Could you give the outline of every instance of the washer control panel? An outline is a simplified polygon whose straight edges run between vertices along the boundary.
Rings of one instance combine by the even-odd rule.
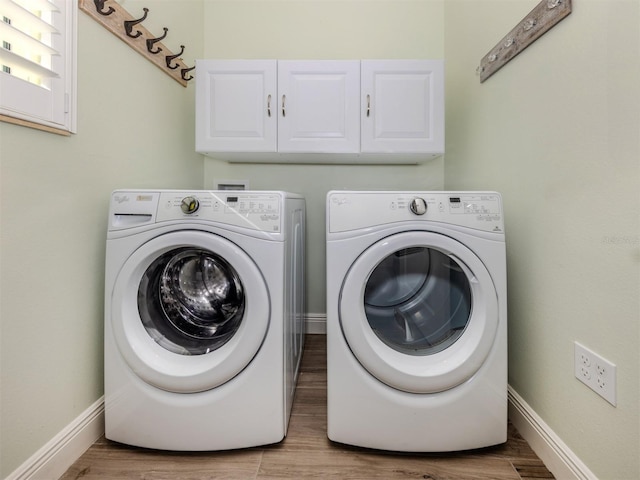
[[[157,221],[163,221],[181,219],[186,217],[239,226],[270,232],[281,232],[281,196],[275,193],[246,192],[204,191],[191,194],[183,194],[179,192],[161,192],[157,217]]]
[[[157,191],[133,191],[122,190],[113,192],[110,207],[110,230],[119,230],[152,223],[181,220],[206,221],[241,227],[264,232],[279,234],[282,230],[282,215],[283,193],[275,191],[266,192],[238,191],[179,191],[175,190]]]
[[[366,192],[334,191],[327,195],[328,228],[330,232],[341,232],[405,221],[427,221],[458,225],[485,231],[500,233],[504,232],[501,195],[496,192]]]

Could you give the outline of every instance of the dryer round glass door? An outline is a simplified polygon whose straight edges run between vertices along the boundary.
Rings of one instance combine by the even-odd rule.
[[[134,373],[151,385],[170,391],[183,393],[205,391],[225,383],[243,370],[252,360],[261,346],[268,329],[270,314],[268,291],[261,272],[249,256],[235,244],[215,234],[199,231],[177,231],[158,236],[139,247],[125,262],[116,279],[112,297],[112,326],[115,340],[123,357]]]
[[[499,319],[496,291],[490,275],[481,260],[465,245],[445,235],[422,231],[411,231],[392,235],[373,244],[359,256],[348,271],[341,290],[339,308],[341,327],[345,338],[356,358],[367,371],[379,380],[396,389],[417,393],[432,393],[450,389],[466,381],[479,369],[489,353],[494,342]]]
[[[395,251],[376,266],[367,281],[364,294],[364,311],[370,327],[384,343],[398,352],[414,355],[430,355],[450,347],[463,333],[471,317],[471,288],[469,280],[456,260],[437,249],[426,247],[412,247]]]

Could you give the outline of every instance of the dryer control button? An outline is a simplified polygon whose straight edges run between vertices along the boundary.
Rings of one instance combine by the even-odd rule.
[[[423,215],[426,213],[427,209],[427,204],[425,200],[419,197],[415,197],[410,203],[410,208],[413,213],[417,215]]]
[[[180,206],[183,213],[187,214],[191,214],[196,212],[199,208],[199,202],[197,198],[189,196],[182,199]]]

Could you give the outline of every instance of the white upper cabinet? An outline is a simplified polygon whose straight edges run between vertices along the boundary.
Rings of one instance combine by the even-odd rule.
[[[277,64],[276,60],[196,60],[196,151],[207,154],[211,152],[277,152],[277,147],[277,84],[276,80]]]
[[[443,61],[435,60],[363,60],[361,64],[362,72],[361,102],[363,106],[361,112],[361,152],[366,153],[422,153],[438,155],[444,151],[444,70]]]
[[[279,100],[278,137],[278,152],[317,153],[358,153],[360,149],[360,120],[359,115],[360,61],[278,61],[278,96]]]
[[[444,69],[442,60],[328,60],[308,61],[286,60],[197,60],[196,67],[196,151],[230,161],[318,163],[419,163],[442,154],[444,150]]]

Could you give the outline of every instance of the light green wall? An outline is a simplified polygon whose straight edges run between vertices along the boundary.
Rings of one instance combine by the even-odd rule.
[[[82,12],[79,12],[78,65],[78,134],[64,137],[0,122],[1,232],[0,366],[1,370],[0,417],[0,478],[5,478],[93,403],[102,395],[104,254],[109,193],[112,189],[125,187],[170,188],[194,188],[202,186],[202,157],[194,152],[194,87],[183,88]],[[202,28],[192,29],[193,19],[201,19],[202,2],[157,2],[150,6],[150,16],[172,28],[166,44],[176,49],[183,41],[192,55],[184,58],[189,65],[201,54]],[[139,3],[128,1],[125,6],[133,13],[143,11]],[[162,33],[161,26],[148,29]]]
[[[392,58],[440,59],[444,53],[444,2],[432,0],[385,0],[375,1],[347,0],[229,1],[205,0],[205,32],[204,53],[206,58],[275,59],[358,59]],[[443,162],[441,158],[418,166],[350,166],[230,164],[218,159],[205,159],[205,188],[214,188],[220,179],[247,179],[251,189],[272,189],[287,190],[304,194],[307,204],[307,312],[326,313],[325,280],[325,196],[330,189],[442,189],[444,183]]]
[[[447,61],[446,187],[454,189],[497,189],[503,193],[506,212],[509,288],[509,383],[601,480],[640,479],[639,407],[640,231],[640,14],[638,1],[596,0],[574,1],[571,15],[481,85],[474,73],[481,58],[539,2],[529,1],[450,0],[446,2],[445,57]],[[615,409],[573,377],[573,343],[575,339],[617,364],[618,405]]]

